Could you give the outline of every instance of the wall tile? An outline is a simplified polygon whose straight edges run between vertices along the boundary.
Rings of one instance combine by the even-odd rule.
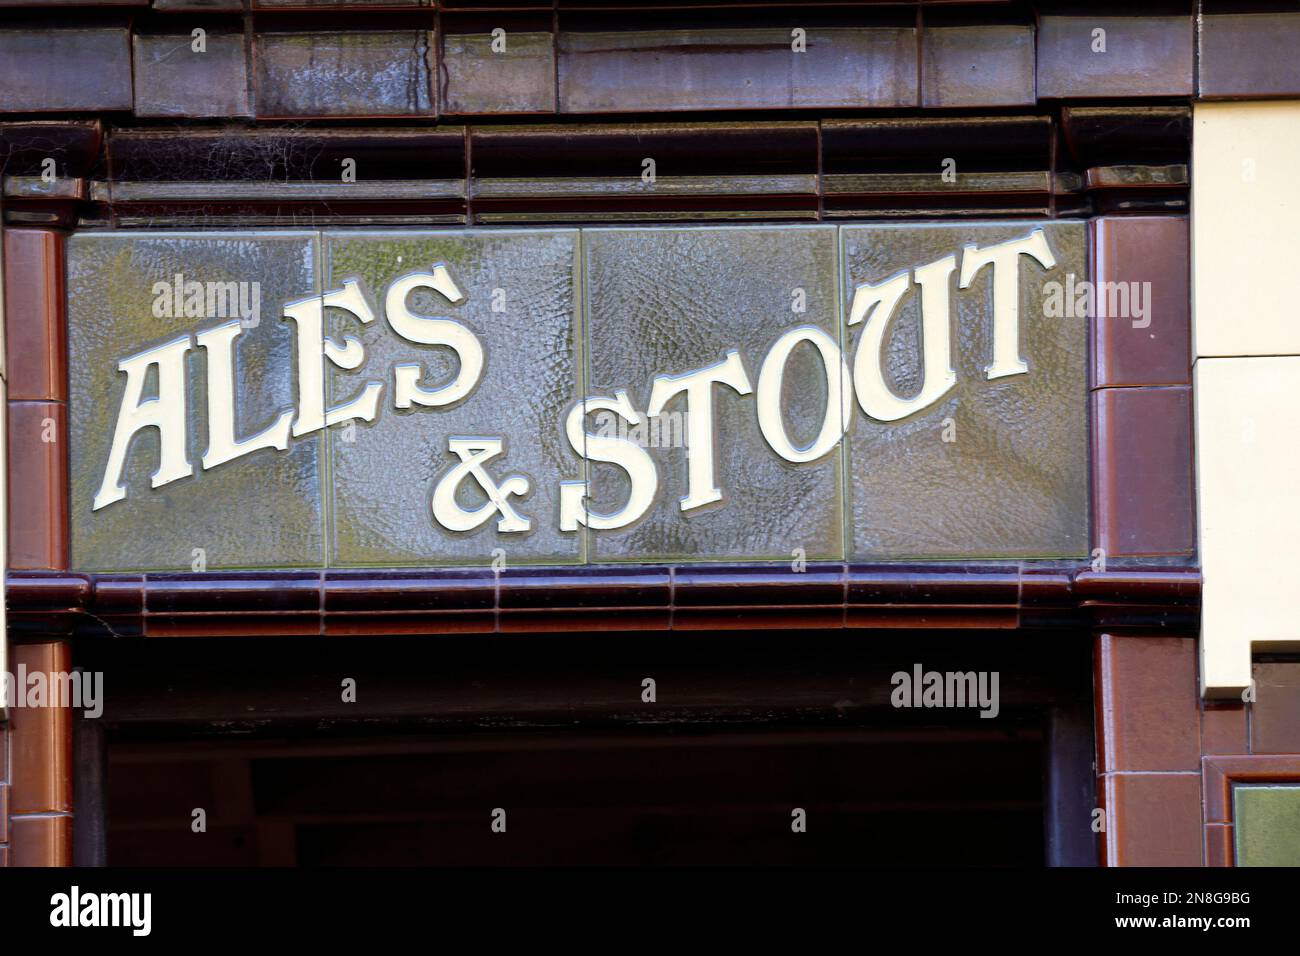
[[[142,117],[225,117],[250,115],[244,33],[240,30],[208,27],[204,52],[193,51],[191,33],[155,34],[138,33],[133,37],[135,114]]]
[[[952,355],[957,384],[929,408],[888,424],[869,419],[855,403],[847,441],[852,560],[919,559],[978,556],[987,558],[1082,555],[1088,551],[1087,422],[1081,410],[1086,390],[1086,329],[1084,321],[1045,317],[1044,284],[1085,268],[1085,230],[1082,223],[1052,223],[1043,228],[1057,264],[1049,271],[1024,255],[1020,257],[1020,335],[1029,373],[987,380],[985,372],[991,361],[993,284],[986,266],[966,290],[958,290],[956,276],[950,280]],[[906,269],[961,253],[964,244],[985,245],[1030,235],[1038,223],[912,226],[845,226],[842,230],[845,302],[851,302],[856,284],[882,281]],[[914,282],[885,333],[886,374],[898,395],[911,396],[921,389],[920,295]],[[845,331],[852,362],[865,322]]]
[[[17,113],[72,111],[127,110],[133,105],[129,30],[125,27],[55,27],[36,23],[20,29],[0,28],[0,110]]]
[[[257,115],[262,118],[373,117],[431,116],[435,114],[431,83],[436,57],[431,31],[407,30],[336,33],[291,32],[258,34],[255,47]]]
[[[1108,823],[1105,838],[1105,854],[1107,865],[1115,866],[1172,867],[1192,867],[1202,865],[1203,839],[1201,816],[1201,776],[1196,774],[1114,774],[1105,776],[1103,781]]]
[[[1294,53],[1300,44],[1300,12],[1273,12],[1203,16],[1200,31],[1199,95],[1203,97],[1255,97],[1281,95],[1300,96],[1300,65]]]
[[[1234,359],[1199,359],[1194,367],[1195,392],[1198,529],[1203,580],[1202,613],[1203,680],[1212,695],[1238,696],[1251,680],[1251,644],[1259,651],[1273,642],[1283,645],[1295,639],[1295,608],[1291,599],[1294,544],[1300,537],[1300,509],[1292,508],[1300,466],[1300,448],[1295,441],[1294,411],[1300,404],[1300,357]]]
[[[1227,701],[1204,701],[1202,705],[1201,722],[1201,749],[1203,754],[1243,754],[1249,751],[1247,723],[1247,707],[1244,703]]]
[[[882,26],[858,29],[808,28],[806,53],[792,53],[789,28],[754,28],[599,32],[563,31],[559,43],[560,110],[578,113],[769,108],[904,107],[917,105],[917,69],[915,28]]]
[[[1104,316],[1099,301],[1093,305],[1098,315],[1093,322],[1093,384],[1098,387],[1149,385],[1191,385],[1191,329],[1189,222],[1184,216],[1105,216],[1092,220],[1095,282],[1122,283],[1123,294],[1116,292],[1113,305],[1107,297]],[[1136,316],[1135,301],[1143,302],[1146,315]],[[1131,306],[1127,313],[1122,308],[1126,296]]]
[[[1200,761],[1196,642],[1193,638],[1104,635],[1098,636],[1096,664],[1099,772],[1132,771],[1199,771]]]
[[[522,232],[340,233],[327,236],[330,287],[338,287],[344,277],[358,276],[379,307],[394,278],[443,262],[467,300],[454,308],[430,289],[416,289],[408,304],[417,315],[450,315],[473,331],[484,351],[484,374],[470,397],[452,407],[393,408],[393,367],[400,363],[423,362],[425,388],[454,379],[458,363],[451,348],[421,346],[402,339],[382,320],[363,327],[354,320],[338,320],[337,332],[355,335],[366,347],[366,363],[362,372],[333,371],[326,377],[327,403],[332,406],[356,395],[362,380],[386,380],[380,412],[373,424],[359,424],[351,444],[335,428],[330,437],[335,564],[487,564],[498,547],[505,550],[507,563],[575,563],[582,556],[580,535],[559,530],[559,482],[581,478],[581,458],[569,448],[562,429],[567,409],[581,399],[577,294],[577,232],[563,230]],[[510,500],[532,524],[527,533],[498,531],[498,515],[471,532],[450,532],[434,521],[429,506],[436,484],[459,461],[449,448],[449,437],[479,435],[504,438],[505,452],[485,466],[499,481],[517,473],[529,479],[528,496]],[[459,499],[467,509],[487,501],[472,479],[464,486]],[[494,296],[504,311],[493,311]]]
[[[1193,22],[1190,16],[1159,17],[1155,16],[1042,16],[1039,20],[1037,51],[1037,91],[1040,98],[1136,97],[1143,96],[1187,96],[1193,94]],[[1093,33],[1104,30],[1105,51],[1093,50],[1102,40]]]
[[[1300,322],[1296,322],[1294,286],[1291,276],[1295,266],[1295,210],[1300,208],[1300,181],[1291,158],[1300,139],[1300,101],[1236,103],[1197,103],[1194,108],[1193,163],[1193,251],[1194,350],[1198,357],[1300,355]]]
[[[45,229],[8,228],[4,230],[4,316],[7,354],[22,360],[9,363],[6,382],[9,400],[66,400],[66,337],[63,316],[64,290],[63,257],[63,233]]]
[[[922,106],[928,108],[1034,105],[1035,99],[1034,27],[1024,25],[927,27],[923,33],[922,70]]]
[[[828,227],[687,228],[646,230],[592,230],[584,234],[590,396],[610,396],[625,388],[634,408],[646,412],[654,376],[683,374],[723,361],[730,350],[737,350],[752,387],[756,387],[763,358],[780,335],[800,326],[814,326],[839,340],[835,230]],[[807,560],[841,557],[841,471],[839,447],[815,462],[791,464],[770,450],[759,430],[754,398],[718,384],[713,391],[716,478],[724,503],[682,511],[676,502],[688,493],[686,450],[677,439],[687,401],[680,395],[666,406],[656,446],[647,449],[659,469],[657,497],[643,519],[628,528],[592,532],[591,560],[790,560],[794,549],[803,548]],[[791,354],[783,382],[783,404],[790,441],[805,448],[817,437],[828,402],[826,379],[817,353],[806,344]],[[616,512],[626,502],[630,487],[621,467],[593,463],[591,510],[602,515]],[[804,289],[807,312],[793,313],[794,289]]]
[[[1233,828],[1236,866],[1300,867],[1300,785],[1286,785],[1238,785],[1233,788]]]
[[[1094,546],[1102,549],[1107,557],[1145,555],[1192,555],[1196,548],[1192,431],[1192,390],[1184,387],[1103,389],[1093,393],[1094,462],[1093,467]]]
[[[444,89],[442,111],[448,114],[475,114],[553,112],[556,107],[556,88],[554,42],[551,33],[511,31],[506,34],[506,50],[500,54],[491,51],[492,37],[490,33],[460,33],[444,32],[442,38]]]
[[[68,507],[66,498],[69,437],[66,406],[60,403],[38,402],[9,402],[8,407],[8,566],[13,569],[64,569],[68,567]]]
[[[70,811],[72,807],[72,729],[73,711],[69,708],[46,706],[17,706],[9,709],[11,760],[10,812],[14,814]],[[47,675],[65,673],[71,670],[70,645],[66,642],[48,642],[39,644],[16,644],[11,647],[11,665],[15,673],[22,667],[28,675],[38,671]]]
[[[1251,708],[1251,753],[1300,753],[1300,664],[1293,662],[1258,662],[1254,667],[1256,699]]]
[[[321,498],[321,435],[316,433],[290,439],[285,452],[268,447],[205,471],[200,464],[208,443],[207,350],[193,345],[187,354],[187,452],[193,475],[152,489],[149,476],[158,468],[159,442],[156,428],[146,429],[133,441],[122,476],[127,497],[97,510],[91,508],[104,476],[127,376],[116,369],[119,360],[181,337],[239,319],[239,314],[161,317],[154,315],[155,283],[196,282],[243,282],[248,299],[256,288],[261,309],[255,326],[243,328],[236,340],[236,435],[242,440],[270,426],[281,412],[297,407],[293,322],[281,319],[280,306],[310,295],[319,288],[318,240],[308,233],[222,234],[82,233],[68,243],[69,361],[85,373],[74,377],[70,393],[72,553],[75,568],[86,570],[192,570],[195,549],[203,549],[207,568],[319,566],[323,558],[323,508]]]
[[[72,816],[26,816],[14,817],[11,821],[11,840],[7,865],[18,867],[48,867],[72,865]]]

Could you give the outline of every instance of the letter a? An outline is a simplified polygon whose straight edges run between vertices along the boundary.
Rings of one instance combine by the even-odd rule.
[[[160,465],[150,478],[152,488],[192,475],[193,469],[186,452],[185,354],[190,348],[192,339],[187,335],[118,362],[118,370],[127,373],[127,381],[102,484],[93,502],[92,510],[96,510],[127,497],[121,478],[132,437],[144,427],[157,427],[160,438]],[[157,366],[158,397],[150,399],[141,399],[150,366]]]

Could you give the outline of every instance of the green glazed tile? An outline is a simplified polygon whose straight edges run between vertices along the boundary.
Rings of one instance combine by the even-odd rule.
[[[261,449],[205,471],[200,464],[208,439],[206,350],[193,346],[187,354],[187,451],[194,475],[151,489],[150,477],[159,466],[158,429],[146,428],[134,435],[122,474],[127,497],[94,511],[91,507],[104,476],[126,379],[117,362],[186,334],[202,332],[230,320],[217,317],[155,317],[153,284],[182,274],[187,282],[260,282],[260,320],[235,339],[236,436],[242,439],[271,425],[278,413],[295,407],[293,329],[280,318],[280,305],[318,289],[318,250],[314,233],[82,234],[71,237],[67,246],[67,280],[70,411],[70,509],[72,565],[79,570],[192,570],[199,548],[208,568],[320,566],[323,558],[320,437],[313,435],[290,441],[287,450]],[[144,392],[156,395],[156,370]]]
[[[355,425],[351,442],[341,425],[329,429],[334,536],[332,563],[343,565],[470,565],[491,563],[495,549],[504,549],[505,563],[566,564],[582,560],[582,538],[559,529],[559,482],[582,477],[582,459],[567,446],[562,429],[566,410],[581,398],[577,294],[578,233],[573,230],[478,230],[434,232],[335,232],[325,234],[331,289],[353,276],[361,279],[377,318],[366,326],[342,313],[326,316],[334,335],[353,334],[366,347],[365,365],[354,371],[334,369],[326,375],[327,397],[331,407],[350,400],[367,380],[385,382],[376,421]],[[454,380],[460,367],[450,347],[409,342],[390,329],[383,310],[385,291],[394,278],[444,264],[466,299],[456,306],[429,289],[415,289],[407,305],[417,315],[453,318],[468,327],[483,346],[484,366],[478,386],[462,401],[446,407],[394,408],[394,365],[420,362],[426,388]],[[449,440],[466,435],[504,439],[504,453],[488,462],[487,470],[497,482],[516,474],[528,478],[529,494],[508,500],[531,523],[527,532],[500,531],[496,517],[470,531],[450,531],[432,519],[431,500],[436,484],[460,460],[449,451]],[[456,500],[466,509],[480,508],[488,499],[474,479],[460,484]]]
[[[916,559],[1078,557],[1088,552],[1087,319],[1046,317],[1044,283],[1087,278],[1084,223],[1009,222],[993,224],[922,224],[842,227],[846,323],[857,284],[878,282],[954,253],[957,261],[948,283],[954,387],[930,406],[893,422],[870,419],[856,403],[846,441],[847,498],[851,561]],[[1019,257],[1020,353],[1028,365],[1028,373],[988,379],[985,372],[992,360],[993,266],[984,266],[967,289],[958,289],[964,244],[984,246],[1025,236],[1041,227],[1057,264],[1046,270],[1026,254]],[[885,334],[883,367],[893,392],[905,399],[922,388],[919,285],[913,280]],[[852,365],[866,322],[844,329]]]
[[[1237,785],[1233,787],[1235,857],[1237,866],[1300,866],[1300,785]]]
[[[590,396],[611,396],[623,388],[638,411],[645,413],[656,375],[681,375],[722,361],[730,350],[738,350],[752,388],[756,389],[763,358],[784,332],[811,325],[839,340],[835,227],[788,226],[784,227],[705,227],[586,230],[584,236]],[[678,502],[687,492],[687,449],[673,442],[685,420],[671,416],[686,409],[685,395],[666,405],[657,447],[646,448],[658,467],[659,485],[655,502],[639,521],[623,529],[590,531],[592,561],[790,560],[798,548],[808,560],[838,558],[842,553],[840,452],[838,446],[814,462],[795,464],[783,460],[768,447],[760,430],[755,395],[741,395],[723,385],[713,386],[715,465],[722,501],[683,512]],[[829,399],[821,360],[811,345],[802,344],[791,353],[781,391],[786,427],[795,446],[807,446],[817,434]],[[592,462],[591,510],[606,514],[621,509],[631,487],[624,471],[615,464]],[[804,312],[796,312],[796,289],[803,289]]]

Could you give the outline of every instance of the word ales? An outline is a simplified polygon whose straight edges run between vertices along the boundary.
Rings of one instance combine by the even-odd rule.
[[[1029,365],[1020,354],[1020,259],[1026,255],[1048,270],[1056,259],[1041,228],[1024,236],[983,246],[969,243],[954,253],[880,281],[860,283],[854,291],[847,325],[865,324],[851,367],[834,336],[809,324],[786,331],[768,349],[753,380],[739,351],[729,350],[715,363],[683,373],[655,375],[646,411],[636,409],[623,388],[577,401],[564,414],[563,434],[577,457],[614,464],[627,474],[629,491],[621,509],[600,515],[586,507],[590,489],[584,481],[560,482],[560,530],[617,529],[638,521],[655,501],[659,485],[657,466],[644,447],[629,438],[585,431],[588,414],[613,415],[635,427],[679,400],[687,407],[687,491],[679,505],[686,512],[722,500],[714,463],[714,387],[755,396],[758,425],[766,443],[780,458],[793,463],[814,462],[832,451],[848,428],[853,398],[866,416],[883,423],[902,420],[934,405],[956,385],[951,338],[951,282],[966,290],[988,266],[992,291],[992,357],[984,372],[989,380],[1026,373]],[[127,497],[121,478],[134,434],[153,427],[160,435],[159,466],[150,479],[154,488],[193,475],[187,454],[186,354],[197,345],[206,355],[208,445],[200,464],[207,470],[263,448],[286,449],[290,440],[348,421],[374,422],[387,381],[370,380],[348,401],[326,409],[323,388],[326,362],[348,371],[360,368],[366,359],[363,344],[351,335],[339,341],[324,334],[325,308],[337,309],[366,325],[377,317],[358,279],[349,278],[336,290],[287,303],[282,313],[293,324],[298,407],[281,411],[269,428],[240,439],[235,432],[235,342],[242,330],[238,320],[177,338],[119,361],[127,379],[104,475],[93,505],[94,511]],[[484,369],[484,348],[470,328],[451,318],[413,314],[406,302],[413,291],[427,288],[455,307],[467,299],[444,264],[395,278],[384,292],[384,319],[395,334],[414,344],[450,348],[460,365],[452,380],[430,386],[419,363],[399,363],[391,369],[392,402],[396,408],[451,406],[471,397]],[[519,474],[497,481],[486,466],[505,451],[502,437],[450,437],[446,447],[459,461],[434,485],[431,506],[433,520],[448,531],[468,533],[496,517],[500,533],[528,532],[533,522],[511,501],[530,492],[530,479]],[[803,343],[817,350],[826,379],[828,401],[818,434],[801,447],[788,437],[781,400],[784,372],[792,352]],[[921,388],[910,398],[896,394],[886,380],[884,350],[891,320],[913,285],[917,286],[921,319]],[[471,479],[487,498],[481,507],[466,510],[457,500],[457,487]],[[146,380],[157,379],[157,398],[145,397]]]

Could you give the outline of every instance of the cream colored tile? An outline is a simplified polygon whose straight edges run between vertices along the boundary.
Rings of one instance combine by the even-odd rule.
[[[1200,359],[1194,366],[1198,491],[1201,561],[1204,581],[1202,599],[1202,689],[1208,697],[1239,694],[1250,683],[1252,647],[1300,645],[1300,617],[1294,567],[1300,538],[1300,357]]]
[[[1293,289],[1300,246],[1300,101],[1195,103],[1193,141],[1193,349],[1196,356],[1300,355],[1300,314]]]

